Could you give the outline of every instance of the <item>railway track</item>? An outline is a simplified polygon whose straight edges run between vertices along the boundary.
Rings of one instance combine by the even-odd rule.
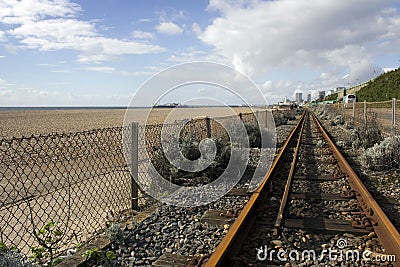
[[[377,265],[392,266],[400,266],[400,235],[331,140],[317,118],[306,111],[300,119],[277,156],[269,172],[261,185],[253,194],[212,255],[207,259],[206,266],[336,266],[373,266]]]

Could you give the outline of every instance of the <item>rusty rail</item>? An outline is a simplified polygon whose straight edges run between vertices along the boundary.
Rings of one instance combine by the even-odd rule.
[[[376,234],[385,249],[385,254],[395,254],[397,261],[395,266],[400,266],[400,235],[399,233],[387,216],[372,196],[339,150],[331,139],[326,131],[315,115],[316,114],[311,113],[313,119],[321,131],[340,167],[347,177],[351,188],[357,192],[356,197],[365,213],[370,220]]]
[[[274,235],[278,235],[281,224],[283,219],[283,215],[287,202],[295,170],[300,146],[305,123],[305,120],[303,119],[299,135],[295,149],[287,181],[284,190],[283,196],[280,205],[277,217],[275,224]]]
[[[324,128],[318,120],[315,115],[311,113],[312,117],[331,149],[341,169],[348,178],[351,188],[357,192],[356,196],[364,211],[370,220],[379,239],[385,249],[385,254],[392,254],[396,256],[397,262],[394,262],[395,266],[400,266],[399,260],[400,258],[400,237],[399,233],[385,214],[370,194],[359,178],[335,145]],[[301,124],[304,122],[305,114],[303,114],[296,126],[292,131],[273,163],[270,170],[262,183],[259,187],[253,194],[238,217],[230,228],[227,234],[207,261],[205,266],[229,266],[229,261],[236,256],[240,249],[243,242],[246,237],[251,226],[255,220],[255,212],[261,193],[266,187],[267,182],[275,177],[282,162],[283,155],[287,150],[289,143],[293,138],[295,134],[299,129]]]
[[[275,159],[268,173],[259,187],[252,195],[240,214],[230,228],[228,232],[209,259],[208,260],[205,266],[225,266],[229,265],[229,259],[233,258],[237,254],[240,249],[240,244],[242,244],[248,233],[255,219],[255,215],[253,211],[255,211],[257,203],[262,191],[266,186],[267,182],[275,177],[283,160],[283,154],[285,153],[289,146],[290,141],[294,138],[295,134],[299,129],[305,117],[305,112],[303,114],[294,128]]]

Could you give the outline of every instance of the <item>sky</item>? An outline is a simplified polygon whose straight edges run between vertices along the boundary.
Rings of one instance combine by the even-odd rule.
[[[171,0],[104,0],[100,1],[46,0],[0,0],[0,106],[127,106],[139,87],[153,75],[166,68],[182,63],[194,61],[208,61],[224,64],[241,72],[255,82],[268,102],[275,103],[287,97],[293,100],[297,91],[317,97],[317,90],[328,90],[341,86],[352,86],[366,81],[389,69],[398,68],[400,64],[400,0],[279,0],[271,1],[249,0],[199,0],[193,1]],[[143,105],[152,105],[151,101],[143,100]],[[193,90],[188,88],[186,94],[191,95]]]

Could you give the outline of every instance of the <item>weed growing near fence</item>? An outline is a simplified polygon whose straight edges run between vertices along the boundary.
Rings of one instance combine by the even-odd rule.
[[[114,266],[115,264],[114,263],[116,258],[115,254],[111,251],[104,252],[104,251],[97,248],[92,248],[87,250],[83,253],[82,257],[84,257],[88,264],[94,265],[97,266],[103,266],[105,267],[110,266]]]
[[[337,110],[333,108],[330,106],[319,106],[315,108],[314,111],[319,118],[323,120],[327,120],[331,126],[339,125],[343,125],[345,122],[343,115]]]
[[[286,125],[288,122],[288,116],[285,115],[287,114],[281,113],[280,113],[275,116],[274,115],[275,125],[277,127],[282,125]]]
[[[400,168],[400,136],[390,137],[386,138],[381,142],[367,149],[360,155],[359,159],[363,166],[371,170],[381,171],[387,169]]]
[[[216,155],[210,166],[203,170],[198,172],[190,172],[182,170],[171,164],[161,149],[155,155],[151,160],[152,160],[153,165],[160,175],[166,178],[169,178],[171,182],[180,185],[187,185],[191,181],[195,183],[194,178],[200,178],[200,184],[209,183],[220,177],[227,167],[229,163],[233,144],[227,140],[222,138],[214,137],[210,139],[216,144]],[[189,134],[179,137],[170,136],[171,143],[175,142],[179,143],[179,151],[176,146],[167,147],[165,148],[168,154],[177,159],[180,152],[187,159],[193,161],[199,159],[201,155],[199,148],[199,142],[198,137]],[[252,148],[273,147],[275,135],[265,129],[260,130],[259,126],[253,123],[246,123],[244,124],[249,141],[249,146]],[[233,133],[234,134],[239,135],[242,133]]]
[[[112,222],[110,226],[105,229],[105,233],[107,238],[108,239],[112,242],[118,243],[123,243],[125,239],[125,234],[122,228],[120,223],[116,223]]]
[[[154,167],[164,178],[170,178],[171,182],[178,185],[182,185],[196,178],[200,178],[202,184],[203,182],[208,183],[219,177],[225,170],[229,162],[231,151],[231,143],[218,138],[213,138],[217,149],[216,157],[209,167],[199,172],[190,172],[179,169],[170,162],[161,150],[151,159]],[[184,157],[192,161],[199,159],[201,155],[199,148],[199,142],[197,137],[191,134],[178,138],[180,152],[175,146],[166,147],[167,153],[173,157],[178,158],[179,153],[181,152]],[[175,142],[175,140],[171,140],[171,142]]]
[[[38,266],[28,260],[29,259],[23,254],[17,250],[13,248],[8,248],[5,244],[1,243],[0,244],[0,266],[3,267],[34,267]]]
[[[57,222],[49,222],[41,229],[34,234],[40,245],[41,246],[35,246],[31,248],[32,253],[31,260],[35,261],[38,265],[42,266],[46,265],[47,266],[54,266],[58,264],[61,260],[60,258],[55,258],[55,253],[62,238],[63,234],[59,228]]]
[[[370,147],[378,143],[382,140],[382,135],[377,121],[375,116],[371,116],[366,124],[362,123],[350,131],[350,135],[347,135],[349,139],[345,142],[351,145],[353,149],[363,148],[365,149]]]

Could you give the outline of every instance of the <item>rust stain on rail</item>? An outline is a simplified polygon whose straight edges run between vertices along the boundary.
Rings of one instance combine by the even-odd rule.
[[[400,266],[400,234],[377,203],[373,198],[349,164],[330,138],[328,134],[313,113],[311,114],[314,121],[321,131],[324,137],[331,149],[341,169],[346,175],[353,190],[357,192],[357,198],[367,216],[371,221],[375,231],[380,241],[385,249],[385,254],[391,254],[395,255],[397,262],[392,263],[396,266]],[[253,211],[255,211],[261,193],[265,188],[269,180],[273,179],[276,175],[283,158],[282,156],[287,149],[289,143],[293,138],[295,134],[299,129],[305,117],[304,113],[291,133],[274,161],[268,173],[259,187],[253,194],[232,226],[227,234],[207,261],[205,266],[229,266],[229,260],[236,256],[244,239],[245,239],[250,228],[255,219],[255,215]]]
[[[318,126],[331,149],[342,170],[347,175],[351,187],[358,193],[357,198],[360,203],[366,203],[362,206],[367,217],[369,217],[372,222],[375,231],[380,241],[385,249],[385,254],[395,254],[397,261],[394,266],[400,266],[400,234],[384,212],[372,196],[339,150],[330,138],[328,134],[316,117],[313,113],[312,118]]]
[[[255,208],[255,204],[260,196],[267,183],[276,173],[278,169],[277,167],[282,163],[282,156],[287,148],[289,143],[299,128],[305,117],[305,112],[303,114],[287,139],[279,153],[275,159],[268,173],[259,187],[254,192],[238,217],[232,225],[226,235],[208,260],[205,266],[228,266],[228,260],[234,256],[233,254],[237,253],[241,246],[236,246],[247,236],[246,230],[248,231],[250,227],[248,226],[254,222],[255,218],[252,212]]]

